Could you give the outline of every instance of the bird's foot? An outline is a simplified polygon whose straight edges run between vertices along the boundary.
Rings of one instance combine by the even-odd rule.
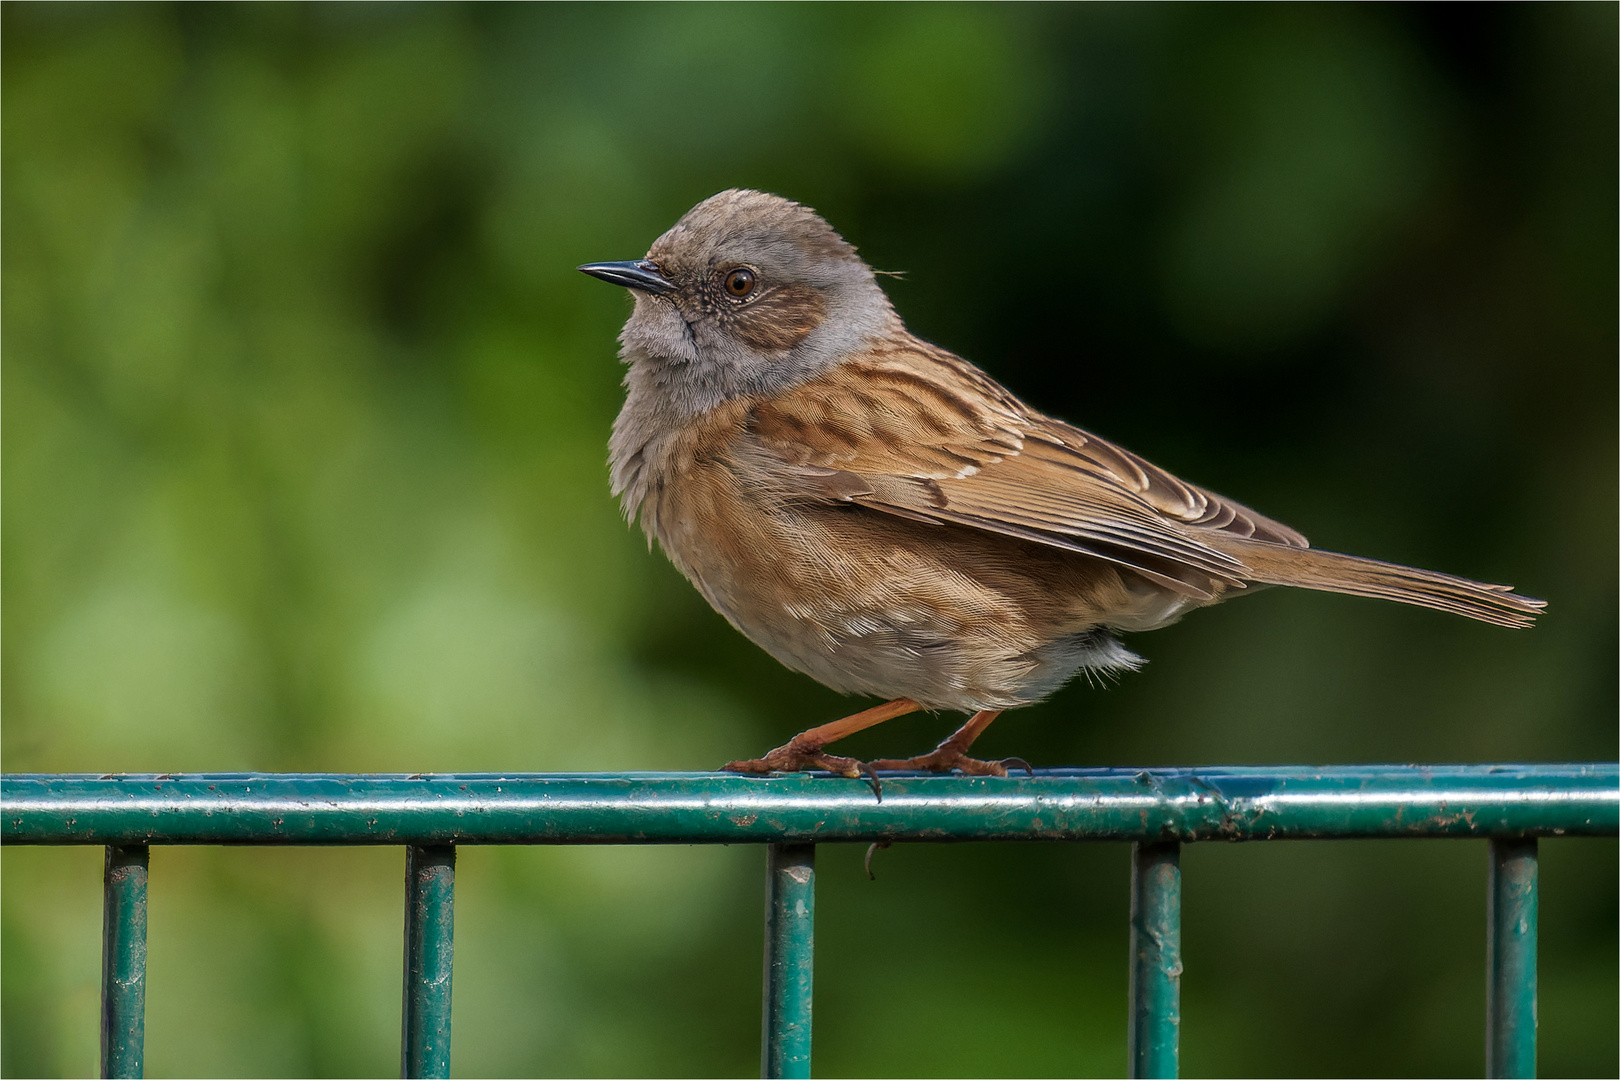
[[[869,767],[876,771],[925,771],[941,773],[959,770],[967,775],[1007,777],[1009,768],[1020,768],[1033,775],[1033,769],[1024,759],[1015,757],[989,761],[971,758],[962,751],[943,743],[932,752],[906,759],[881,759],[870,762]]]
[[[993,761],[978,760],[967,756],[967,750],[999,714],[1001,710],[981,710],[973,716],[960,728],[929,753],[906,759],[883,759],[869,763],[873,770],[893,771],[914,770],[940,773],[958,770],[968,775],[1006,777],[1009,767],[1021,768],[1033,776],[1033,771],[1027,761],[1014,757]]]
[[[881,800],[881,786],[871,766],[857,759],[824,753],[820,745],[812,741],[801,742],[797,737],[788,743],[770,751],[761,758],[733,761],[722,766],[722,771],[756,774],[765,774],[773,772],[795,772],[821,769],[836,775],[854,779],[867,779]]]

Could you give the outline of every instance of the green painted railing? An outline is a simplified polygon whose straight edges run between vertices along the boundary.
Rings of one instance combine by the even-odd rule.
[[[455,846],[470,844],[760,843],[768,845],[762,1073],[769,1078],[810,1075],[816,844],[999,840],[1132,840],[1129,1063],[1133,1077],[1175,1077],[1178,1063],[1181,976],[1179,844],[1198,841],[1445,837],[1489,840],[1486,1043],[1488,1076],[1534,1076],[1536,1023],[1537,837],[1620,835],[1620,765],[1595,764],[1101,770],[1053,770],[1005,778],[886,775],[880,800],[866,782],[825,776],[746,777],[728,774],[435,775],[427,776],[302,775],[8,776],[0,779],[3,843],[106,846],[102,1035],[103,1076],[142,1075],[148,851],[153,844],[403,845],[407,848],[402,1065],[406,1077],[449,1076]]]

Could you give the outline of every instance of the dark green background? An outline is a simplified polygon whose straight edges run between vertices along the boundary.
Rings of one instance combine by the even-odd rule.
[[[1107,690],[1079,684],[994,726],[982,748],[1048,765],[1612,759],[1616,753],[1616,6],[854,6],[6,5],[3,26],[3,752],[6,771],[699,769],[758,752],[856,705],[787,672],[733,632],[622,520],[606,489],[605,438],[620,397],[614,339],[627,299],[571,269],[585,260],[634,258],[691,204],[728,185],[760,186],[817,206],[879,267],[912,330],[972,358],[1032,402],[1300,528],[1318,545],[1513,583],[1553,605],[1540,627],[1515,633],[1391,604],[1274,590],[1131,641],[1152,663]],[[857,847],[822,852],[816,1055],[821,1074],[1116,1074],[1124,1070],[1127,867],[1122,845],[894,847],[866,881]],[[1190,1075],[1465,1075],[1483,1070],[1483,843],[1200,845],[1186,851],[1184,1066]],[[455,1060],[459,1074],[746,1074],[756,1069],[762,853],[742,849],[466,850],[458,893]],[[158,849],[151,858],[150,1075],[391,1074],[397,1067],[401,851]],[[100,851],[4,852],[4,1072],[87,1075],[95,1070]],[[1616,1074],[1616,844],[1552,840],[1543,844],[1542,1068],[1548,1074]],[[862,734],[851,753],[900,756],[927,748],[960,718],[917,716]]]

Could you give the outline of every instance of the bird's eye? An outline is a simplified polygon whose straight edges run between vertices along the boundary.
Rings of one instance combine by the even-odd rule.
[[[753,272],[745,268],[738,268],[729,272],[724,281],[724,286],[727,292],[734,297],[741,298],[748,296],[754,291],[756,284],[756,277]]]

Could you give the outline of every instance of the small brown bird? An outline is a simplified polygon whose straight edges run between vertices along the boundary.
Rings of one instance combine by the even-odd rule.
[[[1183,481],[1124,449],[1032,409],[968,361],[910,335],[857,250],[808,207],[771,194],[730,189],[696,205],[637,261],[588,264],[580,271],[633,290],[635,308],[620,336],[628,394],[610,443],[612,486],[624,506],[719,613],[783,664],[841,692],[882,696],[887,703],[809,730],[758,759],[730,762],[725,769],[756,773],[818,768],[853,777],[876,770],[911,769],[1002,775],[1021,760],[981,761],[966,756],[971,743],[1001,711],[1045,699],[1077,673],[1132,670],[1142,663],[1114,635],[1154,629],[1255,586],[1286,585],[1400,601],[1508,627],[1528,627],[1544,604],[1493,584],[1308,548],[1304,535],[1232,501]],[[929,754],[866,763],[825,753],[828,743],[918,709],[963,710],[972,718]]]

